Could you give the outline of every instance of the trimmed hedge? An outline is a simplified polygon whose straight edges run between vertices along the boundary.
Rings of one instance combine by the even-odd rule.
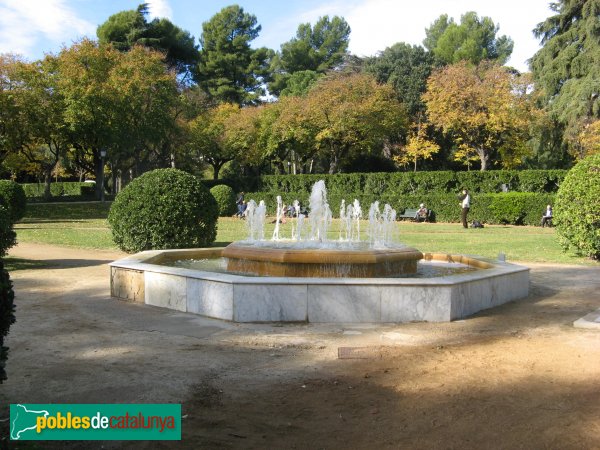
[[[507,192],[495,194],[473,194],[471,208],[469,214],[469,221],[476,220],[489,224],[539,225],[543,213],[547,204],[553,204],[555,194]],[[370,194],[344,194],[328,192],[328,201],[334,217],[339,217],[339,211],[342,199],[346,200],[346,204],[358,198],[363,210],[363,217],[366,218],[370,204],[377,200],[383,204],[388,203],[400,213],[407,209],[417,208],[420,203],[425,203],[428,208],[433,210],[435,220],[439,222],[460,222],[460,209],[457,195],[445,193],[434,193],[414,195],[397,195],[388,193],[378,197]],[[269,192],[246,193],[247,200],[254,199],[257,203],[263,199],[267,207],[268,214],[275,215],[277,194]],[[299,200],[303,206],[308,207],[309,192],[289,192],[281,194],[284,204],[290,204],[295,200]]]
[[[226,185],[216,185],[209,190],[217,202],[219,209],[219,216],[224,217],[231,216],[236,213],[237,209],[236,204],[236,196],[234,190],[230,186]]]
[[[27,200],[23,188],[16,182],[9,180],[0,180],[0,205],[4,206],[7,210],[11,221],[14,223],[23,218],[25,213]]]
[[[458,193],[464,186],[474,193],[502,193],[504,184],[510,192],[527,192],[550,193],[557,191],[567,172],[566,170],[499,170],[497,171],[484,171],[456,172],[448,171],[340,174],[331,175],[321,174],[283,175],[270,175],[259,177],[255,186],[244,186],[242,179],[236,189],[248,192],[277,192],[281,194],[306,191],[310,192],[312,185],[319,180],[324,179],[329,193],[367,192],[378,197],[390,193],[401,195],[436,193]]]
[[[82,196],[85,198],[93,198],[95,194],[95,183],[77,182],[52,182],[50,185],[50,192],[53,197],[64,196]],[[43,197],[44,193],[44,183],[23,183],[21,185],[27,198]]]
[[[564,249],[573,248],[580,254],[595,259],[600,259],[600,153],[583,159],[571,169],[558,192],[554,209],[554,216],[553,221],[556,226],[559,241]]]
[[[196,177],[177,169],[158,169],[146,173],[135,179],[118,194],[110,209],[108,219],[115,243],[124,251],[131,252],[154,249],[205,247],[211,245],[216,238],[218,214],[218,204],[209,191]]]

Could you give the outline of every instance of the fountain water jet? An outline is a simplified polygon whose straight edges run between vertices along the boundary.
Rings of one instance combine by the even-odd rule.
[[[321,180],[314,184],[311,192],[309,206],[310,236],[308,240],[301,240],[301,233],[303,218],[297,205],[296,241],[281,242],[279,231],[279,225],[283,212],[281,196],[277,197],[276,224],[272,242],[257,241],[252,234],[249,240],[232,243],[224,249],[223,254],[228,260],[227,269],[233,272],[265,276],[308,277],[385,277],[405,273],[415,273],[417,269],[417,262],[424,257],[421,252],[413,248],[392,244],[392,233],[397,213],[387,203],[382,214],[379,209],[379,202],[375,202],[371,207],[369,213],[369,244],[359,242],[361,209],[357,199],[346,210],[344,201],[341,206],[342,226],[345,222],[346,238],[337,242],[328,240],[327,235],[332,219],[332,215],[327,198],[325,183]]]

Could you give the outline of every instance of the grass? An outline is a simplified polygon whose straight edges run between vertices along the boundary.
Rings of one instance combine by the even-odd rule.
[[[482,229],[463,229],[460,224],[397,222],[397,239],[424,252],[436,252],[459,253],[495,258],[502,252],[506,255],[507,260],[512,261],[597,265],[598,263],[586,258],[579,257],[571,253],[563,253],[557,242],[554,229],[523,226],[487,226]],[[95,203],[35,204],[29,205],[26,217],[15,226],[18,241],[40,243],[89,249],[117,249],[112,240],[106,219],[110,203]],[[220,218],[218,226],[218,235],[214,246],[222,246],[237,240],[244,239],[247,234],[245,221],[233,218]],[[284,237],[291,236],[292,221],[281,225],[280,235]],[[339,222],[334,219],[329,236],[332,240],[339,237]],[[269,238],[273,234],[274,224],[267,223],[265,227],[265,236]],[[364,221],[361,227],[364,235],[368,226]]]

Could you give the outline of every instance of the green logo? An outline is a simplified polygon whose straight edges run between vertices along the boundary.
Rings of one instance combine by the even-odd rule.
[[[10,404],[10,440],[181,440],[181,405],[177,404]]]

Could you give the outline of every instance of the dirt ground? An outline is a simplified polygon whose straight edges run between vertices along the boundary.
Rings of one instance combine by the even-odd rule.
[[[142,449],[187,448],[336,449],[340,448],[581,449],[600,448],[600,332],[572,327],[573,321],[600,307],[600,267],[531,265],[531,295],[526,299],[489,310],[464,320],[447,323],[412,323],[393,325],[328,325],[234,324],[110,299],[108,262],[123,256],[118,253],[78,250],[32,244],[15,247],[10,255],[44,261],[48,267],[12,272],[17,298],[17,319],[9,335],[8,381],[0,386],[0,419],[1,445],[6,448],[113,448]],[[182,403],[182,442],[46,442],[36,446],[8,442],[8,404],[15,403]]]

